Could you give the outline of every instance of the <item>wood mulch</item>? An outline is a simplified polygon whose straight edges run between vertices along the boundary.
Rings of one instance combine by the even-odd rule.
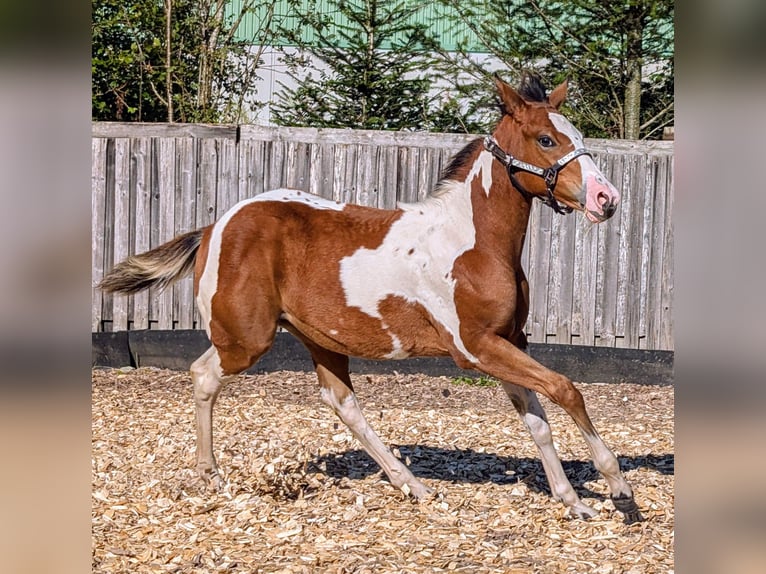
[[[673,573],[674,513],[674,405],[672,387],[580,384],[592,417],[607,444],[615,451],[647,521],[626,526],[608,499],[607,487],[590,462],[587,448],[573,422],[558,407],[543,399],[566,472],[582,498],[600,513],[590,521],[575,520],[551,497],[534,444],[500,388],[457,384],[448,378],[419,375],[351,376],[370,424],[436,495],[428,501],[415,503],[394,487],[319,398],[314,374],[286,371],[243,377],[223,389],[214,414],[215,453],[227,484],[221,492],[206,492],[194,475],[195,426],[189,374],[143,367],[136,370],[94,370],[92,374],[92,572],[161,573],[245,572],[282,573],[407,573],[456,572],[640,574]]]

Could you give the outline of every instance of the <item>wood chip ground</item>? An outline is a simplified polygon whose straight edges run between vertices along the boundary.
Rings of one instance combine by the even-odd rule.
[[[369,423],[422,480],[438,492],[431,500],[415,504],[394,488],[329,409],[320,402],[314,374],[288,371],[242,377],[223,390],[214,415],[215,452],[227,483],[222,492],[207,492],[199,485],[194,472],[195,426],[189,374],[143,367],[136,370],[94,370],[92,404],[92,542],[93,572],[160,573],[246,572],[281,573],[423,573],[440,572],[652,574],[673,572],[674,514],[674,432],[672,387],[578,384],[604,441],[615,451],[647,521],[626,526],[608,499],[607,487],[590,462],[587,449],[572,420],[543,398],[566,473],[583,499],[599,512],[590,522],[571,519],[563,506],[551,498],[540,461],[531,439],[500,388],[457,384],[448,378],[397,374],[352,377]]]

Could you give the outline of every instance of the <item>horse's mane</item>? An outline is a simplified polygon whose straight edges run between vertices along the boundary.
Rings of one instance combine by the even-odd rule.
[[[478,138],[471,141],[455,154],[452,157],[447,165],[442,172],[439,181],[428,196],[437,197],[445,190],[445,184],[452,180],[468,159],[473,155],[477,148],[482,145],[483,138]],[[544,103],[548,101],[546,93],[546,88],[541,79],[536,73],[529,71],[524,71],[521,77],[518,92],[523,99],[530,102],[537,102]]]
[[[522,75],[520,82],[518,93],[525,100],[531,102],[538,102],[542,103],[547,102],[546,88],[539,76],[533,72],[525,71]]]
[[[440,181],[452,179],[456,173],[471,156],[475,151],[477,147],[481,145],[482,139],[478,138],[473,140],[452,156],[449,162],[442,172],[440,179]]]
[[[427,197],[439,197],[448,190],[449,184],[453,182],[458,172],[470,158],[477,148],[482,145],[482,138],[477,138],[467,144],[450,158],[449,162],[442,172],[438,181],[429,193]]]

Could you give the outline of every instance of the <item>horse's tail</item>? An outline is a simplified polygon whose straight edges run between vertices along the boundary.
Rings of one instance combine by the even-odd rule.
[[[131,256],[114,267],[99,283],[98,288],[106,292],[128,294],[136,293],[151,287],[162,289],[189,273],[194,265],[195,257],[200,245],[204,230],[200,229],[177,236],[172,240],[149,251],[138,255]]]

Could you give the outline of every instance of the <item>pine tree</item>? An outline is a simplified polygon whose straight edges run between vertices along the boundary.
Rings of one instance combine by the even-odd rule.
[[[499,68],[506,76],[520,75],[524,68],[534,69],[553,86],[567,77],[570,81],[567,116],[589,137],[631,138],[660,138],[664,126],[674,122],[673,65],[674,32],[673,28],[674,0],[626,0],[622,2],[602,0],[505,0],[489,3],[484,0],[439,0],[447,8],[445,15],[454,34],[465,36],[455,51],[440,50],[439,70],[455,84],[455,91],[463,104],[472,110],[471,116],[487,127],[495,120],[493,113],[496,108],[492,75]],[[492,58],[476,58],[476,52],[490,54]]]
[[[321,3],[331,9],[320,13],[318,0],[296,1],[293,5],[298,22],[297,26],[281,28],[280,33],[297,51],[283,51],[289,76],[297,86],[293,88],[284,85],[271,109],[275,123],[290,126],[396,130],[433,128],[429,95],[431,83],[424,71],[429,69],[431,39],[426,35],[426,25],[411,22],[415,8],[403,0],[332,0]]]

